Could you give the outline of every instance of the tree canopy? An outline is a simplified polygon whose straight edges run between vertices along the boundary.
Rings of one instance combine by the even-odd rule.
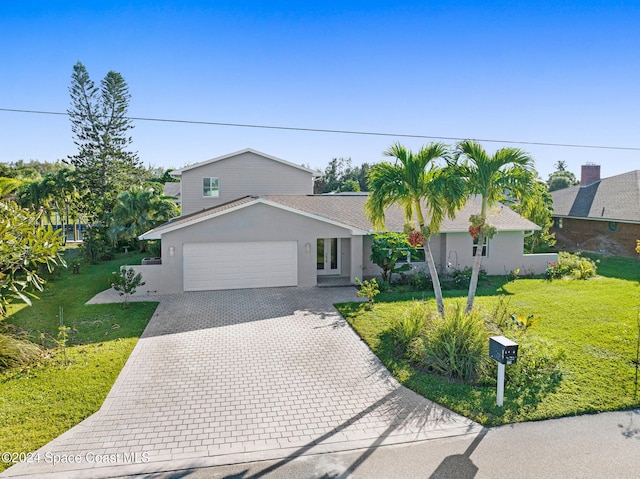
[[[566,169],[568,164],[564,161],[559,161],[555,164],[556,170],[549,175],[547,182],[547,187],[549,192],[555,191],[579,184],[579,182],[574,174]]]
[[[550,229],[553,224],[552,216],[553,210],[553,199],[547,190],[546,185],[542,182],[538,180],[530,194],[522,198],[516,203],[511,206],[514,211],[541,227],[541,230],[535,231],[524,239],[526,249],[531,253],[535,253],[535,248],[541,245],[554,246],[556,242],[554,233],[550,233]]]
[[[133,141],[128,131],[133,128],[132,122],[127,116],[130,98],[128,87],[122,75],[114,71],[109,71],[101,82],[99,87],[94,84],[82,62],[77,62],[73,68],[71,85],[69,89],[71,97],[71,107],[68,111],[75,143],[78,149],[77,153],[69,158],[78,173],[79,190],[83,192],[83,203],[87,208],[87,213],[99,218],[110,211],[119,192],[137,182],[140,176],[141,165],[136,153],[127,150]]]
[[[467,196],[480,195],[482,201],[480,214],[471,216],[470,220],[471,224],[470,231],[479,246],[476,251],[472,268],[472,273],[466,307],[467,312],[472,309],[476,291],[481,262],[484,241],[485,237],[491,238],[496,232],[495,227],[487,223],[487,215],[489,207],[504,199],[507,192],[511,195],[520,198],[527,198],[533,190],[535,183],[536,173],[533,167],[533,160],[528,153],[516,148],[502,148],[490,156],[477,141],[466,140],[457,144],[455,162],[451,166],[454,171],[454,176],[460,178],[464,185]]]
[[[449,152],[443,143],[433,143],[423,147],[415,154],[397,142],[383,153],[387,156],[395,158],[395,163],[383,162],[372,166],[368,175],[370,194],[365,204],[365,211],[375,228],[384,228],[385,212],[391,205],[400,205],[404,210],[408,229],[415,229],[412,225],[417,223],[417,230],[424,238],[423,246],[425,251],[425,257],[431,276],[439,314],[444,315],[444,305],[438,273],[430,247],[430,237],[438,234],[440,227],[445,216],[453,216],[462,197],[461,183],[446,173],[450,170],[443,169],[435,163],[438,158],[445,159]],[[428,225],[423,210],[423,205],[429,209]]]
[[[168,221],[179,213],[175,203],[160,196],[161,192],[157,192],[150,188],[143,188],[135,187],[131,189],[121,192],[116,199],[115,205],[109,217],[109,233],[113,241],[121,240],[130,244],[137,243],[138,236],[160,224]]]
[[[350,158],[333,158],[323,172],[323,176],[316,181],[314,188],[314,193],[318,194],[335,192],[360,191],[368,191],[367,174],[371,167],[368,163],[364,163],[360,166],[352,167]]]
[[[29,297],[33,289],[42,291],[45,281],[41,276],[39,270],[44,267],[51,272],[56,265],[66,266],[61,254],[62,238],[62,230],[54,230],[49,227],[40,226],[40,212],[29,211],[19,207],[15,202],[0,202],[0,316],[5,316],[7,305],[16,300],[31,304]]]

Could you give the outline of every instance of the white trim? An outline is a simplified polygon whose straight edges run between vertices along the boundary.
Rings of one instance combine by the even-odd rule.
[[[472,258],[475,258],[475,254],[477,250],[481,246],[482,250],[481,258],[489,258],[489,252],[490,238],[484,235],[483,240],[483,246],[476,242],[479,238],[472,238]]]
[[[202,197],[205,198],[219,198],[220,192],[220,186],[219,177],[202,177]],[[209,180],[209,189],[211,192],[215,191],[216,195],[208,195],[204,194],[205,192],[205,180]],[[214,191],[212,184],[212,180],[215,180],[216,186]]]
[[[341,271],[342,266],[341,261],[341,238],[331,237],[333,238],[317,238],[317,241],[323,241],[324,245],[323,246],[325,254],[323,260],[323,269],[316,269],[318,276],[333,275],[339,275]],[[330,264],[331,266],[330,253],[327,257],[327,247],[329,244],[329,253],[331,248],[330,244],[332,240],[336,240],[336,249],[335,253],[336,261],[336,269],[331,269]]]
[[[543,229],[539,226],[532,223],[536,228],[530,226],[526,227],[520,227],[516,228],[514,227],[502,228],[498,226],[491,224],[496,227],[498,233],[509,232],[516,232],[537,231]],[[464,233],[469,234],[468,229],[451,229],[441,228],[438,233],[444,233],[448,234],[455,233]]]
[[[261,152],[250,148],[246,148],[236,152],[230,153],[201,162],[178,169],[173,170],[169,173],[173,176],[181,176],[183,172],[187,171],[219,161],[223,160],[246,153],[251,153],[283,164],[288,166],[297,168],[306,172],[310,173],[315,177],[319,177],[323,175],[319,172],[296,164]]]
[[[553,218],[577,220],[597,221],[604,222],[613,222],[631,224],[636,224],[636,225],[640,224],[640,220],[628,220],[612,218],[601,218],[585,217],[562,215],[555,215],[555,214],[551,216]]]
[[[303,211],[261,198],[255,198],[257,199],[216,212],[194,218],[188,221],[181,222],[172,226],[170,223],[147,232],[138,237],[139,240],[155,240],[160,239],[163,234],[206,221],[256,204],[262,204],[273,207],[329,224],[343,228],[351,232],[352,235],[369,235],[367,231],[358,229],[326,218],[321,216],[309,213]]]

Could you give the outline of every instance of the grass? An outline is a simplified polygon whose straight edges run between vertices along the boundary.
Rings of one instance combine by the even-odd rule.
[[[370,312],[358,303],[339,304],[337,308],[401,383],[426,397],[487,426],[613,410],[621,410],[640,406],[640,394],[636,388],[634,363],[638,330],[636,309],[640,303],[640,260],[601,257],[599,265],[600,277],[588,281],[568,280],[519,279],[509,282],[496,277],[477,291],[476,306],[490,312],[502,298],[508,301],[510,312],[527,315],[532,314],[542,319],[526,335],[532,338],[538,338],[551,342],[554,348],[563,350],[566,356],[562,364],[562,380],[557,384],[549,384],[546,390],[524,390],[506,386],[504,408],[495,406],[495,385],[469,385],[455,384],[418,370],[396,355],[390,329],[394,321],[411,302],[413,298],[422,299],[436,307],[432,295],[425,293],[384,293],[376,298],[377,303]],[[466,291],[447,291],[448,303],[466,298]]]
[[[23,452],[34,451],[92,414],[99,409],[154,311],[158,303],[131,303],[125,311],[120,304],[96,305],[84,305],[89,298],[109,287],[111,273],[123,264],[139,264],[142,254],[117,255],[115,260],[96,265],[81,264],[80,274],[73,275],[69,269],[48,282],[45,290],[32,306],[12,305],[9,316],[4,321],[8,326],[28,331],[32,339],[42,345],[45,353],[38,362],[26,367],[6,370],[0,373],[0,451]],[[71,328],[67,345],[69,364],[65,365],[62,353],[56,342],[58,332],[60,307],[63,308],[64,323]],[[69,262],[75,258],[72,250],[68,255]],[[0,462],[0,470],[10,466]]]

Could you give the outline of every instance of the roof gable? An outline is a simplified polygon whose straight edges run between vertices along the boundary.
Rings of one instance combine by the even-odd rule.
[[[217,162],[228,159],[248,153],[283,164],[290,167],[298,169],[311,174],[313,176],[318,178],[322,174],[318,172],[300,165],[295,164],[287,161],[261,152],[250,148],[247,148],[242,150],[217,157],[195,164],[184,167],[180,169],[172,170],[170,174],[174,176],[182,176],[183,172],[188,171],[205,166]]]
[[[349,224],[345,224],[335,220],[312,212],[296,209],[280,203],[272,201],[265,197],[248,196],[234,201],[185,216],[177,218],[169,222],[159,226],[145,233],[138,238],[141,240],[153,240],[160,239],[163,234],[211,219],[226,214],[258,204],[263,204],[286,211],[349,230],[355,235],[363,235],[369,232],[366,230],[362,230]]]

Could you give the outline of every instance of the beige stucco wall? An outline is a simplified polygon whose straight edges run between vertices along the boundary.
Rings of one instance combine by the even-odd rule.
[[[126,268],[133,267],[137,273],[141,273],[145,284],[137,289],[134,296],[147,296],[153,294],[168,294],[176,292],[174,279],[169,275],[163,274],[164,270],[163,265],[127,265]]]
[[[481,268],[486,271],[488,275],[501,275],[506,274],[516,269],[520,269],[522,274],[529,272],[536,274],[542,274],[546,270],[547,262],[553,262],[558,256],[554,254],[524,255],[524,234],[522,231],[506,232],[502,231],[488,241],[488,257],[482,257]],[[446,261],[450,268],[462,269],[471,267],[473,263],[473,244],[471,236],[466,232],[462,233],[447,233],[446,250]]]
[[[502,275],[517,269],[521,269],[521,275],[530,272],[534,274],[542,274],[546,270],[548,263],[557,261],[557,254],[541,254],[527,255],[523,253],[524,245],[524,234],[521,230],[514,232],[501,232],[489,241],[488,256],[482,259],[481,267],[490,275]],[[473,244],[471,236],[466,232],[446,233],[432,238],[430,243],[433,256],[439,271],[469,268],[473,265]],[[381,269],[370,260],[372,237],[367,235],[364,239],[364,275],[368,277],[381,275]],[[414,265],[414,270],[423,270],[428,273],[428,269],[425,264]]]
[[[251,152],[246,152],[239,155],[224,159],[189,170],[183,172],[181,179],[181,191],[182,215],[188,214],[241,198],[248,195],[287,194],[313,194],[313,180],[312,173],[255,154]],[[203,197],[202,180],[206,177],[217,177],[219,181],[219,197]]]
[[[350,276],[354,269],[362,268],[362,260],[353,251],[351,242],[352,238],[350,230],[263,204],[256,204],[162,235],[162,274],[165,278],[162,283],[163,292],[183,292],[183,273],[182,264],[184,243],[211,242],[255,242],[258,248],[260,242],[271,241],[296,240],[298,244],[298,286],[315,286],[317,282],[317,270],[316,259],[318,238],[342,238],[342,271],[345,276]],[[355,237],[355,244],[360,244],[359,237]],[[361,271],[354,272],[361,278]],[[169,253],[173,247],[173,256]]]

